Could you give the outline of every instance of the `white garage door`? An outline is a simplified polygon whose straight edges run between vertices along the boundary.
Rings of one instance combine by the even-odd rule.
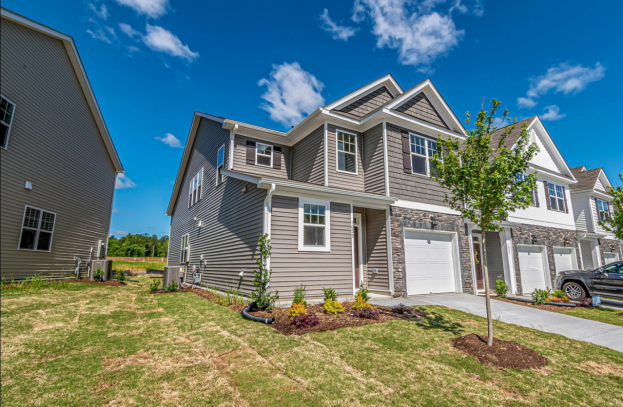
[[[573,249],[567,248],[553,248],[555,263],[555,268],[557,272],[566,271],[575,269],[573,261]]]
[[[536,247],[518,247],[518,253],[519,261],[523,293],[527,294],[532,292],[536,289],[542,289],[546,288],[544,275],[543,256],[542,248]]]
[[[618,253],[603,253],[604,257],[605,265],[609,264],[610,263],[615,262],[619,260],[618,255]]]
[[[407,282],[407,295],[452,292],[456,292],[454,253],[452,249],[452,235],[421,232],[415,232],[405,231],[405,251]]]

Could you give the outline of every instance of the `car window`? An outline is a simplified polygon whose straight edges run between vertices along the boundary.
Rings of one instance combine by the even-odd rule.
[[[618,264],[609,265],[603,268],[604,273],[614,273],[623,274],[623,263],[616,263]]]

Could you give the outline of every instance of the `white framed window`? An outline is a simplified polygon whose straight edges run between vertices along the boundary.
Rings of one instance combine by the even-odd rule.
[[[223,144],[219,149],[217,155],[216,179],[216,185],[218,185],[223,182],[223,176],[221,172],[224,167],[224,155],[225,145]]]
[[[14,116],[15,112],[15,104],[11,102],[3,96],[0,95],[0,147],[7,149],[9,139],[10,131]]]
[[[301,197],[299,200],[299,251],[321,251],[330,252],[330,202],[328,201]]]
[[[430,157],[434,156],[437,152],[437,142],[431,139],[410,133],[409,135],[410,139],[411,163],[412,173],[429,176],[434,173],[434,169],[431,168]]]
[[[336,163],[338,172],[342,172],[354,174],[358,174],[357,155],[357,135],[355,134],[340,130],[336,130],[336,150],[337,158]]]
[[[531,206],[537,206],[538,204],[538,196],[537,198],[538,191],[538,187],[534,186],[536,187],[532,190],[532,201]],[[516,183],[518,183],[522,182],[526,179],[526,175],[518,173],[517,175],[516,173]],[[523,199],[522,202],[524,201]]]
[[[608,219],[610,215],[609,210],[609,205],[607,201],[596,199],[597,205],[597,209],[599,213],[599,220],[606,220]]]
[[[273,147],[274,146],[258,142],[256,144],[256,160],[255,164],[258,165],[272,167],[273,165]]]
[[[193,178],[190,182],[189,189],[189,201],[188,206],[190,207],[197,203],[202,197],[202,193],[203,167]]]
[[[548,183],[548,187],[549,201],[551,210],[553,210],[565,212],[565,199],[563,191],[563,187],[552,183]]]
[[[20,236],[18,249],[23,250],[43,251],[50,252],[55,224],[56,214],[54,213],[30,206],[26,206],[25,208]]]
[[[181,242],[180,259],[180,263],[185,263],[189,262],[190,247],[189,244],[189,234],[182,235]]]

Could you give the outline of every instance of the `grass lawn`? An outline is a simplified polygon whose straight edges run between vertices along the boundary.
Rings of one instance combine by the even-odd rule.
[[[166,265],[167,261],[139,261],[133,262],[135,261],[117,260],[113,260],[113,268],[114,270],[145,269],[149,268],[150,269],[163,270]]]
[[[163,405],[282,406],[317,405],[321,406],[396,405],[400,406],[513,405],[623,405],[623,353],[543,332],[494,321],[497,338],[517,341],[548,357],[550,362],[544,369],[523,371],[490,369],[450,347],[450,338],[468,333],[486,333],[486,321],[479,317],[440,307],[424,307],[432,315],[424,322],[396,321],[287,338],[268,326],[244,320],[239,314],[189,293],[148,295],[148,278],[140,277],[141,283],[120,287],[98,286],[77,283],[64,290],[43,289],[37,294],[10,290],[1,292],[1,406],[48,405],[60,406],[129,405]]]
[[[602,307],[604,308],[577,308],[558,312],[563,313],[569,315],[592,320],[611,324],[621,326],[623,326],[623,316],[615,315],[623,312],[623,310],[617,309],[608,308]]]

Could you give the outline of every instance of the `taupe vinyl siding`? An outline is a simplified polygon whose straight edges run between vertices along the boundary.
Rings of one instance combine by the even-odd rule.
[[[445,123],[439,114],[432,105],[431,103],[424,93],[419,93],[395,109],[397,111],[413,117],[447,129],[449,128]]]
[[[586,231],[593,232],[592,224],[593,225],[591,217],[591,204],[590,200],[586,196],[582,195],[575,197],[572,195],[571,199],[572,201],[572,205],[575,218],[575,224],[577,230]]]
[[[359,99],[338,111],[351,114],[357,117],[362,117],[364,116],[393,99],[391,93],[384,86]]]
[[[445,195],[445,191],[437,182],[426,176],[404,173],[403,167],[401,132],[402,128],[387,122],[388,154],[388,160],[390,196],[405,200],[424,203],[444,206],[448,206],[444,201]]]
[[[385,291],[389,290],[389,278],[388,267],[387,244],[386,217],[386,212],[382,210],[366,209],[365,223],[366,227],[366,243],[367,285],[370,290],[381,290]],[[374,268],[378,269],[378,273],[373,273]]]
[[[234,139],[234,158],[233,162],[234,170],[256,175],[264,177],[268,177],[278,179],[290,179],[290,147],[285,146],[240,135],[236,135]],[[259,165],[250,165],[246,164],[246,146],[247,140],[282,147],[281,162],[281,170]]]
[[[353,284],[350,205],[341,203],[330,202],[331,252],[298,252],[298,209],[299,199],[295,197],[288,197],[275,195],[272,199],[271,238],[273,247],[271,261],[272,274],[271,283],[271,290],[279,290],[281,298],[291,298],[293,294],[293,289],[301,284],[307,285],[307,294],[309,298],[319,298],[323,297],[322,287],[331,287],[337,290],[339,295],[353,295]]]
[[[292,179],[294,180],[324,185],[324,124],[311,133],[292,147],[291,165],[292,167]]]
[[[1,223],[0,234],[2,259],[1,264],[1,276],[19,279],[35,274],[70,273],[74,268],[74,256],[81,257],[85,269],[91,247],[95,247],[100,239],[106,241],[109,229],[115,181],[114,167],[63,44],[59,40],[2,18],[1,27],[1,93],[17,105],[7,149],[0,149],[1,163]],[[56,213],[51,252],[17,250],[25,205]],[[32,182],[33,190],[24,189],[25,181]]]
[[[254,185],[235,179],[226,177],[223,183],[216,186],[216,165],[218,149],[225,143],[225,168],[228,164],[229,131],[222,129],[221,123],[202,118],[188,163],[171,220],[171,235],[168,266],[179,266],[181,238],[184,234],[189,233],[190,256],[189,266],[199,266],[201,254],[207,263],[203,268],[202,283],[222,290],[232,286],[239,286],[246,295],[252,290],[253,270],[256,266],[254,259],[257,254],[257,241],[263,230],[263,201],[267,195],[265,190],[257,189]],[[189,181],[204,167],[202,199],[189,209],[187,205]],[[202,228],[198,227],[194,217],[202,221]],[[242,192],[243,186],[247,186],[247,193]],[[244,271],[244,277],[239,277],[240,271]],[[188,281],[192,278],[189,272]]]
[[[498,232],[486,232],[486,250],[489,284],[491,290],[495,289],[495,283],[498,278],[505,280],[500,235]]]
[[[364,191],[368,193],[372,193],[381,195],[385,195],[385,173],[384,164],[383,141],[383,127],[382,123],[362,133],[363,147],[362,162],[364,178]]]
[[[364,192],[364,176],[362,162],[362,145],[363,143],[361,134],[350,130],[346,128],[339,127],[329,124],[328,127],[328,183],[330,187],[352,190]],[[337,167],[337,130],[343,130],[347,132],[357,134],[357,174],[338,172]]]

